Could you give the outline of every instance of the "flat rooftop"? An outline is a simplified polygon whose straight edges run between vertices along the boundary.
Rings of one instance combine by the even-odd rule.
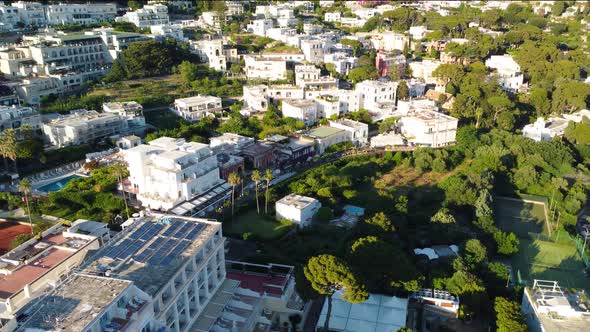
[[[277,201],[277,204],[282,204],[294,207],[298,209],[303,209],[305,208],[317,200],[313,198],[295,194],[290,194]]]
[[[2,269],[6,270],[9,274],[0,274],[0,298],[6,299],[23,290],[24,286],[38,279],[69,258],[78,252],[78,250],[87,245],[91,240],[69,237],[67,238],[60,234],[46,236],[35,244],[18,251],[12,251],[1,257]],[[22,263],[23,260],[35,257],[38,257],[26,264]],[[17,266],[10,262],[20,262]]]
[[[334,128],[333,127],[323,126],[324,127],[319,127],[312,130],[306,134],[309,136],[318,138],[323,139],[341,132],[345,130],[342,129]]]
[[[95,319],[111,304],[115,298],[124,292],[131,285],[131,281],[101,277],[82,275],[75,275],[66,282],[38,302],[34,304],[36,311],[25,322],[18,331],[47,331],[80,332]]]
[[[144,216],[136,220],[133,226],[117,241],[101,249],[82,268],[84,273],[101,275],[108,271],[111,276],[133,281],[136,286],[153,296],[162,288],[185,263],[188,259],[200,251],[221,227],[220,223],[203,219],[175,216]]]
[[[408,114],[402,117],[408,118],[412,118],[424,121],[444,120],[449,121],[457,120],[457,119],[448,115],[438,112],[431,110],[421,109],[423,110],[415,110],[408,112]]]

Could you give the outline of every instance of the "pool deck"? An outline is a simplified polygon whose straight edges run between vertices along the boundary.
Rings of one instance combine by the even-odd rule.
[[[36,194],[44,195],[48,194],[48,192],[38,189],[44,186],[71,176],[76,175],[83,177],[87,176],[88,175],[81,174],[77,171],[72,171],[61,175],[40,181],[37,182],[32,185],[32,192]]]

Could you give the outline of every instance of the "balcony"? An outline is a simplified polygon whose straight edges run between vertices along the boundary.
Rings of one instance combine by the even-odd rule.
[[[122,307],[118,305],[114,310],[115,313],[113,318],[105,324],[101,324],[102,331],[108,332],[112,332],[125,331],[132,321],[137,320],[139,314],[145,307],[148,302],[135,296]]]

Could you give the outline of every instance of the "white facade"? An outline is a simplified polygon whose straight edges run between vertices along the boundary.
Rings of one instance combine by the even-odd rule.
[[[421,79],[427,84],[436,84],[437,80],[432,74],[436,68],[442,64],[440,61],[434,60],[428,60],[426,59],[419,62],[415,61],[408,63],[412,71],[412,77]]]
[[[270,19],[256,19],[258,20],[253,20],[250,22],[252,23],[247,25],[247,31],[252,33],[258,36],[266,36],[267,30],[272,29],[273,27],[273,21]]]
[[[194,96],[175,100],[174,105],[174,110],[176,114],[190,122],[195,122],[206,116],[211,116],[222,110],[222,103],[221,98],[212,96]]]
[[[398,125],[402,134],[410,143],[421,146],[434,147],[442,147],[454,144],[456,135],[458,120],[453,117],[431,110],[413,110],[402,116]]]
[[[502,55],[492,55],[485,63],[486,67],[496,70],[499,83],[501,87],[505,90],[514,92],[519,90],[524,85],[524,75],[520,71],[520,66],[513,59],[511,55],[506,54]]]
[[[238,1],[225,1],[226,12],[225,12],[227,16],[239,16],[243,14],[244,12],[244,8],[242,3]]]
[[[224,54],[223,39],[214,39],[212,40],[208,40],[190,41],[190,45],[193,53],[199,55],[201,61],[208,62],[208,66],[218,71],[226,71],[228,58]]]
[[[387,52],[397,50],[403,51],[407,47],[409,47],[409,37],[404,34],[391,31],[388,31],[376,34],[370,39],[370,40],[374,49],[379,50],[383,50]]]
[[[265,85],[257,85],[249,86],[245,85],[243,88],[243,96],[244,106],[253,110],[261,112],[266,111],[269,103],[268,87]]]
[[[359,101],[357,106],[361,109],[366,109],[371,112],[372,111],[376,112],[381,109],[383,103],[388,104],[395,103],[396,98],[398,82],[387,82],[372,80],[366,80],[368,81],[359,82],[355,87],[355,92]]]
[[[314,216],[321,207],[321,203],[317,199],[294,194],[290,194],[275,203],[276,217],[296,222],[300,228],[310,226]]]
[[[157,5],[146,5],[142,8],[134,11],[128,12],[123,16],[117,18],[117,21],[130,22],[140,28],[148,28],[153,25],[165,25],[169,23],[168,9],[166,5]]]
[[[14,105],[12,106],[0,106],[0,132],[2,132],[6,129],[13,129],[17,130],[24,125],[30,126],[33,130],[37,130],[41,128],[41,117],[37,111],[30,107],[26,107]]]
[[[324,15],[324,20],[327,22],[339,22],[341,18],[341,13],[339,12],[326,12]]]
[[[364,123],[348,119],[339,119],[334,121],[329,121],[330,127],[336,128],[344,130],[349,134],[350,138],[349,140],[356,146],[359,147],[364,146],[368,144],[368,125]]]
[[[402,136],[393,132],[388,132],[390,133],[385,133],[377,135],[371,138],[370,143],[371,148],[385,148],[390,147],[401,146],[405,145],[405,143]]]
[[[47,24],[46,11],[45,13],[46,6],[36,2],[20,1],[12,3],[12,7],[18,9],[19,17],[21,22],[26,26],[32,26],[41,27]]]
[[[146,124],[145,118],[143,114],[143,106],[135,101],[131,101],[129,102],[111,102],[103,104],[103,111],[106,113],[118,114],[120,116],[125,120],[127,124],[125,125],[126,129],[125,132],[129,134],[134,133],[140,134],[145,130]]]
[[[133,191],[137,194],[137,198],[143,206],[153,209],[168,210],[176,205],[202,194],[223,182],[219,176],[219,170],[216,156],[213,155],[208,145],[191,142],[186,142],[182,139],[175,139],[167,137],[163,137],[152,141],[147,145],[140,145],[125,151],[125,159],[128,165],[130,175],[129,179]]]
[[[296,85],[304,87],[304,80],[316,80],[320,78],[320,74],[321,70],[313,65],[296,65],[294,69],[295,81]]]
[[[312,63],[321,63],[324,58],[324,44],[321,40],[315,39],[304,39],[300,41],[300,48],[305,56],[305,60]]]
[[[316,103],[317,109],[318,118],[328,118],[337,117],[342,114],[346,113],[345,105],[340,100],[338,94],[323,94],[315,97],[314,99]]]
[[[152,35],[157,37],[166,38],[173,38],[179,41],[184,41],[184,35],[182,30],[182,26],[174,24],[167,24],[165,25],[154,25],[150,26],[150,30]]]
[[[264,56],[265,57],[259,56],[245,56],[245,65],[246,75],[248,79],[258,78],[262,79],[275,80],[285,80],[287,77],[287,61],[279,58],[275,58]]]
[[[282,113],[284,117],[291,117],[300,120],[304,122],[306,126],[310,126],[316,123],[318,118],[317,111],[317,107],[316,103],[312,100],[302,99],[287,99],[282,101]]]
[[[356,57],[350,56],[346,53],[342,52],[335,52],[337,53],[325,54],[324,56],[324,60],[323,60],[326,64],[330,63],[334,65],[334,71],[342,75],[348,75],[351,69],[353,69],[357,66],[358,62],[358,58]]]
[[[46,137],[51,144],[60,147],[80,144],[97,141],[108,137],[125,133],[127,129],[127,122],[125,118],[117,114],[109,113],[99,113],[95,111],[78,110],[66,115],[62,115],[55,119],[43,124],[42,129]]]
[[[412,39],[415,40],[419,40],[423,39],[428,31],[426,27],[424,26],[413,26],[409,28],[409,33]]]
[[[274,100],[293,99],[305,99],[304,89],[301,87],[293,85],[273,85],[268,88],[268,96]]]
[[[116,3],[96,3],[78,4],[68,3],[66,4],[62,4],[48,5],[46,9],[46,16],[48,25],[69,24],[89,24],[98,23],[111,20],[116,17],[117,11]]]

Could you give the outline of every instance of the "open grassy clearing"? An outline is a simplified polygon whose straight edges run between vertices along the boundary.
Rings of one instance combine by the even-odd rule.
[[[89,94],[92,95],[105,95],[114,100],[123,100],[137,97],[138,96],[159,96],[159,97],[167,95],[172,96],[176,96],[183,92],[182,89],[183,82],[181,76],[177,74],[163,76],[117,82],[104,86],[96,85]]]
[[[263,240],[273,240],[281,237],[296,225],[290,222],[282,222],[263,215],[259,215],[255,210],[251,210],[242,214],[234,216],[233,220],[224,222],[223,225],[223,232],[229,235],[241,238],[244,233],[250,233]]]

